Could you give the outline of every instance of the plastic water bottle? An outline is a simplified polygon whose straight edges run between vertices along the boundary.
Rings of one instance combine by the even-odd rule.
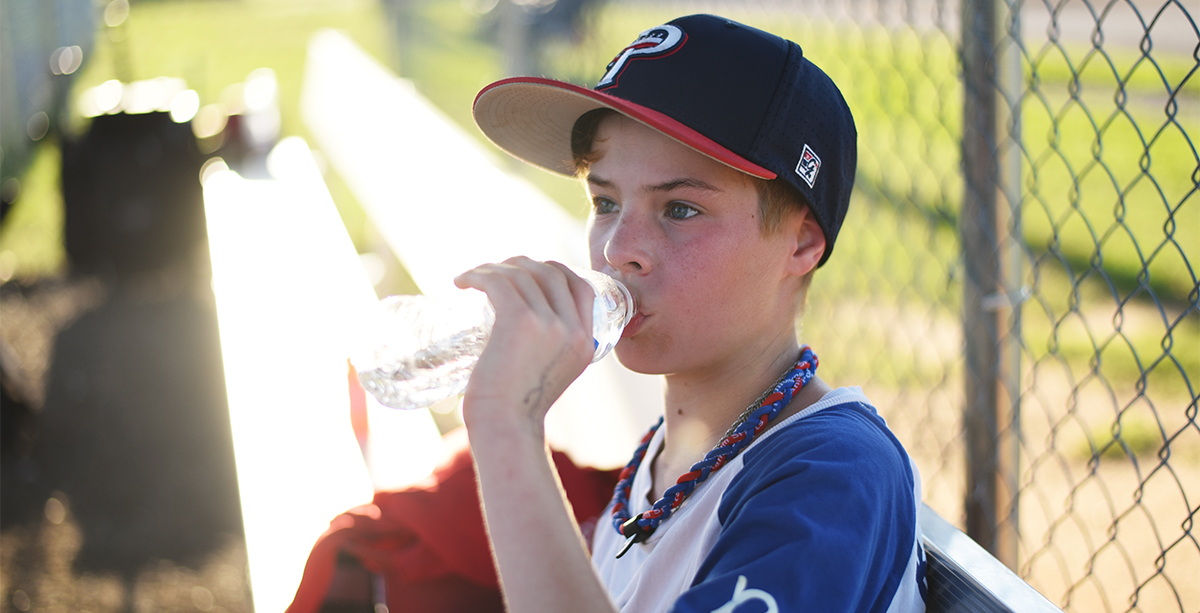
[[[473,290],[464,290],[454,294],[435,296],[417,295],[387,297],[380,302],[381,312],[369,332],[373,339],[366,350],[351,358],[363,387],[386,406],[401,409],[423,408],[464,391],[470,374],[489,338],[495,319],[494,309],[484,293]],[[575,270],[592,285],[596,295],[593,307],[593,337],[595,344],[593,363],[606,355],[620,339],[622,331],[636,310],[632,296],[624,285],[605,274],[588,270]]]

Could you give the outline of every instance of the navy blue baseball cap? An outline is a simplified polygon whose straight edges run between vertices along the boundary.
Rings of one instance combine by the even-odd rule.
[[[798,44],[722,17],[692,14],[646,30],[610,62],[594,89],[540,77],[518,77],[500,80],[484,88],[475,99],[473,110],[476,123],[489,139],[518,158],[548,170],[570,176],[576,172],[571,150],[571,134],[577,118],[594,109],[608,108],[632,118],[717,161],[763,180],[781,179],[798,191],[807,201],[826,237],[826,249],[820,263],[827,261],[848,207],[857,161],[856,128],[847,103],[832,80],[806,58]]]

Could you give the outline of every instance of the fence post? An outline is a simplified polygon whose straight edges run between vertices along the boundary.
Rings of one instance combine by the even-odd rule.
[[[965,508],[967,534],[1012,569],[1016,570],[1018,537],[1019,411],[1019,372],[1021,279],[1020,190],[1020,57],[1015,38],[1019,35],[1018,9],[1001,0],[964,0],[962,7],[962,57],[964,88],[964,115],[962,153],[965,193],[959,222],[964,258],[963,323],[966,358],[966,396],[963,417],[967,453]]]
[[[531,17],[524,4],[513,0],[502,0],[497,7],[499,11],[499,45],[504,58],[504,67],[506,76],[517,76],[538,74],[536,55],[530,35]]]

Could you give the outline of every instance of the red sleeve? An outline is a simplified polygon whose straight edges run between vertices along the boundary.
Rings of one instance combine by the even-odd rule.
[[[308,559],[296,597],[286,613],[315,613],[319,611],[331,584],[339,552],[353,554],[365,568],[384,577],[391,610],[454,611],[502,611],[499,588],[480,507],[475,476],[465,430],[460,428],[442,437],[448,455],[431,476],[401,491],[376,493],[372,504],[349,510],[333,520],[329,529],[319,538]],[[591,531],[611,496],[618,472],[576,466],[565,453],[553,452],[553,459],[576,519],[590,542]]]

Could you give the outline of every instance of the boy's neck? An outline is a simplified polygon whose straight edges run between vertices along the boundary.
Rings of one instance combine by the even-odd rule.
[[[653,462],[655,493],[660,494],[718,443],[736,419],[799,358],[799,344],[793,341],[774,351],[758,353],[758,357],[709,372],[667,375],[665,386],[664,446]],[[767,428],[819,399],[831,388],[815,376]]]

